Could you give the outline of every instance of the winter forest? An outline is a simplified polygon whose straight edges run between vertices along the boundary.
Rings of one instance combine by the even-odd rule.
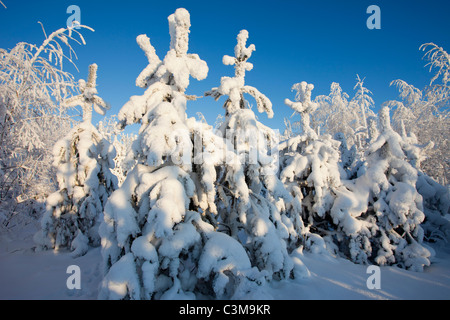
[[[49,33],[42,23],[43,44],[20,42],[10,49],[0,49],[0,211],[1,273],[6,271],[8,258],[18,250],[8,249],[19,234],[31,233],[26,261],[43,266],[44,260],[55,255],[64,261],[63,279],[67,279],[66,266],[79,264],[92,269],[90,290],[79,298],[131,300],[290,299],[288,288],[314,286],[318,271],[314,267],[319,260],[333,268],[359,268],[365,272],[368,266],[377,266],[384,270],[421,277],[430,273],[435,263],[444,260],[444,273],[450,271],[450,145],[450,54],[439,43],[425,42],[419,48],[430,80],[423,89],[398,78],[386,84],[398,90],[398,99],[376,103],[363,75],[355,74],[353,92],[346,94],[338,82],[331,82],[328,94],[316,94],[316,85],[301,77],[285,90],[285,103],[293,116],[284,118],[284,128],[271,128],[260,119],[277,117],[277,104],[270,99],[271,92],[262,92],[245,77],[259,66],[252,63],[258,45],[244,26],[237,34],[229,32],[235,46],[222,53],[222,63],[229,71],[216,85],[201,92],[187,91],[190,84],[207,78],[216,61],[207,61],[190,49],[191,28],[196,22],[185,8],[179,8],[167,17],[168,24],[160,26],[158,34],[165,34],[169,50],[165,53],[153,46],[152,30],[142,30],[135,41],[146,61],[135,80],[138,94],[131,93],[116,115],[102,90],[102,60],[90,64],[85,80],[67,70],[67,65],[76,66],[76,49],[89,46],[83,35],[95,31],[90,26],[76,23]],[[218,115],[212,124],[200,113],[195,117],[188,116],[192,103],[201,99]],[[441,284],[442,299],[450,299],[450,286]],[[6,281],[1,297],[9,299]],[[363,273],[364,286],[369,275]]]

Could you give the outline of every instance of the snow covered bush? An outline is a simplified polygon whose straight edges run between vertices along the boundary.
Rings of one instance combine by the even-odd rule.
[[[418,144],[425,145],[432,141],[435,145],[427,150],[426,155],[422,162],[422,170],[428,175],[443,185],[448,185],[450,177],[450,167],[449,162],[450,156],[450,148],[448,140],[450,121],[449,113],[450,99],[449,79],[450,69],[450,61],[448,53],[442,48],[433,43],[426,43],[419,48],[422,50],[428,50],[423,58],[429,60],[430,71],[436,69],[437,71],[430,81],[429,85],[422,90],[417,88],[403,80],[398,79],[391,82],[391,85],[395,85],[399,89],[400,101],[389,101],[385,104],[394,110],[393,119],[393,125],[397,132],[401,132],[403,126],[408,133],[413,133],[417,138]]]
[[[348,162],[339,161],[339,149],[348,153],[344,135],[337,135],[341,143],[326,136],[318,136],[310,126],[309,114],[318,106],[310,100],[313,85],[303,82],[294,86],[298,93],[296,103],[286,99],[285,103],[302,115],[302,133],[289,139],[281,144],[281,178],[301,208],[301,215],[305,225],[305,237],[304,246],[313,252],[322,251],[326,248],[333,253],[341,253],[357,263],[396,264],[400,266],[418,271],[429,264],[430,252],[422,245],[424,233],[420,225],[424,220],[422,197],[416,190],[418,171],[409,163],[408,156],[412,157],[411,145],[391,128],[388,108],[381,109],[379,119],[379,131],[372,129],[373,121],[368,125],[367,140],[372,142],[365,153],[366,163],[360,166],[356,175],[350,181],[340,164],[348,166],[352,161],[350,154],[341,159],[349,158]]]
[[[422,102],[422,92],[400,81],[395,82],[402,88],[404,101],[415,108],[407,108],[399,102],[388,104],[396,107],[394,119],[401,136],[392,129],[388,108],[382,108],[378,120],[369,108],[373,103],[368,91],[363,85],[363,81],[358,77],[356,97],[349,102],[337,83],[333,84],[330,96],[311,99],[312,85],[302,82],[292,87],[297,91],[296,102],[285,100],[286,104],[302,115],[301,132],[296,135],[290,134],[288,139],[281,143],[281,169],[280,178],[297,201],[304,224],[303,245],[308,249],[308,245],[318,243],[334,252],[338,251],[358,263],[394,264],[418,271],[429,264],[430,252],[423,244],[423,240],[447,239],[449,230],[448,221],[443,217],[449,211],[448,188],[441,186],[423,173],[421,167],[434,143],[420,144],[414,132],[406,132],[407,124],[416,119],[415,110],[423,112],[426,102]],[[326,135],[320,135],[321,131],[334,134],[335,141]],[[432,117],[438,116],[435,109],[428,109]],[[347,136],[352,138],[351,147],[347,144]]]
[[[421,271],[423,267],[429,265],[431,253],[423,244],[424,232],[421,225],[425,217],[423,211],[422,196],[417,192],[416,187],[418,172],[408,161],[406,151],[408,146],[401,136],[392,129],[390,121],[389,108],[385,107],[380,110],[379,117],[379,136],[368,148],[365,155],[367,160],[364,174],[346,184],[347,189],[353,192],[357,197],[351,197],[345,194],[338,195],[335,206],[341,213],[346,211],[351,212],[358,208],[355,212],[359,223],[356,232],[346,234],[351,237],[344,242],[349,250],[347,254],[353,261],[365,263],[375,263],[381,265],[396,265],[416,271]],[[364,199],[367,205],[356,204]]]
[[[252,266],[245,250],[238,241],[223,233],[217,231],[215,195],[216,167],[220,167],[227,152],[223,138],[213,135],[211,126],[186,116],[186,102],[196,97],[185,94],[191,76],[199,81],[207,77],[208,65],[195,54],[188,54],[190,16],[187,10],[180,8],[168,17],[171,40],[170,48],[164,59],[160,60],[146,35],[137,36],[137,43],[146,54],[149,64],[137,78],[136,84],[146,90],[142,96],[134,96],[120,109],[119,120],[123,126],[135,123],[141,123],[138,138],[133,142],[132,152],[137,164],[128,174],[121,187],[112,194],[106,205],[100,230],[102,239],[102,253],[105,273],[99,295],[99,299],[192,299],[203,296],[219,298],[242,297],[255,285],[264,281],[261,273]],[[242,182],[242,175],[236,167],[237,175],[226,178]]]
[[[393,126],[403,137],[405,153],[408,161],[417,171],[416,189],[423,198],[423,211],[426,217],[423,226],[426,240],[431,241],[443,240],[447,241],[450,233],[450,225],[448,220],[443,217],[449,213],[450,197],[450,191],[448,187],[449,171],[448,161],[449,157],[448,132],[449,124],[449,91],[448,80],[449,60],[446,51],[434,44],[430,43],[421,46],[421,50],[431,47],[425,56],[430,62],[430,69],[437,68],[437,72],[428,85],[423,91],[402,80],[396,80],[391,83],[399,88],[401,101],[389,101],[385,104],[394,108],[393,119]],[[433,83],[442,76],[442,83]]]
[[[450,211],[450,186],[443,186],[438,183],[432,178],[420,171],[418,171],[418,179],[416,185],[417,190],[423,199],[423,207],[425,215],[425,220],[422,225],[424,232],[425,239],[430,242],[443,241],[446,243],[450,240],[450,222],[446,217]]]
[[[353,106],[350,103],[348,94],[344,92],[339,83],[332,82],[329,95],[319,95],[313,100],[317,107],[316,107],[310,116],[311,128],[315,131],[321,133],[329,134],[333,136],[337,133],[343,133],[350,146],[351,145],[356,144],[355,128],[353,123],[355,115],[352,109]]]
[[[72,75],[62,69],[65,61],[73,63],[72,58],[75,54],[74,50],[71,45],[73,41],[85,44],[82,35],[78,31],[68,28],[62,28],[50,34],[40,46],[23,42],[18,43],[15,47],[10,50],[0,49],[0,201],[2,208],[9,212],[11,218],[20,208],[19,204],[43,199],[56,189],[52,159],[51,149],[55,144],[71,127],[74,122],[70,115],[70,108],[61,103],[67,98],[73,95],[77,89]],[[0,222],[7,224],[9,219]],[[94,30],[84,26],[79,26],[90,30]]]
[[[317,107],[311,114],[311,126],[316,132],[333,135],[342,134],[351,149],[354,144],[359,154],[363,154],[367,143],[368,133],[368,124],[367,119],[375,115],[371,108],[375,105],[371,96],[372,92],[364,86],[364,80],[357,75],[357,82],[353,89],[356,90],[354,97],[350,100],[348,94],[344,92],[339,83],[333,82],[331,86],[330,94],[326,96],[322,95],[316,97],[313,102],[317,103]]]
[[[425,145],[419,144],[417,137],[412,131],[408,135],[402,118],[400,120],[400,129],[403,142],[402,147],[405,153],[407,161],[417,170],[417,176],[416,189],[422,197],[423,207],[423,211],[425,214],[425,219],[422,225],[425,233],[425,239],[432,242],[441,240],[446,241],[450,240],[450,221],[444,217],[450,212],[450,188],[442,185],[437,182],[431,177],[424,173],[422,167],[422,162],[427,159],[427,155],[434,146],[434,142],[430,141]]]
[[[47,209],[41,221],[42,230],[36,234],[35,239],[41,248],[53,248],[57,250],[62,247],[72,250],[75,257],[86,253],[89,245],[96,246],[100,245],[100,238],[98,234],[98,228],[101,220],[103,209],[109,196],[117,187],[117,178],[110,172],[114,165],[115,149],[106,139],[104,139],[91,122],[92,114],[92,106],[98,112],[102,113],[110,107],[97,95],[96,83],[97,65],[93,64],[89,68],[89,78],[87,84],[84,80],[80,80],[80,86],[81,94],[66,100],[65,104],[70,107],[81,106],[83,110],[83,122],[75,127],[62,139],[57,142],[53,150],[56,173],[59,189],[48,197],[46,203]]]

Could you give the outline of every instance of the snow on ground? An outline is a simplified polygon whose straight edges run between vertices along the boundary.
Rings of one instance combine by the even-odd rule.
[[[34,252],[35,244],[32,240],[35,226],[30,226],[27,231],[20,236],[9,234],[0,234],[0,299],[41,300],[82,299],[96,299],[98,283],[101,279],[101,270],[100,266],[101,258],[100,248],[91,249],[84,257],[74,258],[66,251],[57,252],[51,251]],[[69,290],[66,285],[67,278],[72,274],[65,273],[70,265],[79,265],[81,272],[81,290]]]
[[[381,267],[381,289],[375,289],[371,290],[367,288],[366,281],[371,274],[366,273],[368,266],[358,265],[341,258],[336,259],[318,254],[304,253],[301,260],[308,268],[311,274],[308,279],[286,280],[269,284],[263,291],[257,294],[254,298],[262,297],[280,300],[309,299],[350,299],[354,300],[365,299],[450,299],[450,246],[435,248],[437,253],[432,261],[432,265],[421,273],[409,271],[395,267]],[[97,299],[98,286],[102,278],[101,273],[101,259],[100,248],[91,249],[85,256],[73,259],[69,252],[62,251],[57,253],[52,251],[34,252],[33,234],[37,225],[30,224],[27,231],[16,234],[2,232],[0,236],[0,299],[35,299],[44,300]],[[65,273],[70,265],[78,265],[81,270],[81,290],[69,290],[66,286],[66,281],[71,274]]]
[[[423,299],[450,299],[450,250],[441,248],[429,268],[425,268],[423,273],[409,271],[396,267],[380,267],[381,289],[368,290],[366,282],[371,273],[367,274],[367,266],[355,264],[342,258],[336,259],[306,253],[303,257],[304,264],[309,268],[311,275],[310,279],[299,281],[286,281],[274,284],[271,293],[274,299],[348,299],[356,300],[363,299],[400,299],[404,300]]]

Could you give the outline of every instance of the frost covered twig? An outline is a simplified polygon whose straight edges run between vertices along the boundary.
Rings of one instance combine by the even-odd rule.
[[[49,60],[51,63],[53,55],[57,57],[59,61],[60,68],[62,69],[63,63],[63,59],[65,58],[78,70],[75,63],[73,61],[72,54],[76,59],[76,54],[69,42],[69,40],[75,41],[76,43],[81,44],[86,45],[84,38],[81,33],[76,30],[72,28],[61,28],[56,31],[52,33],[47,37],[43,26],[41,22],[37,22],[42,25],[41,26],[46,37],[46,39],[39,48],[36,47],[36,52],[29,63],[34,64],[40,56],[43,51],[45,52],[49,51]],[[59,40],[67,46],[69,50],[69,56],[66,56],[63,51],[61,46],[57,40]],[[87,29],[93,32],[95,30],[85,25],[81,25],[78,27]],[[72,32],[77,33],[81,41],[81,43],[78,40],[72,36]],[[47,49],[48,46],[51,49]]]
[[[450,55],[442,48],[433,43],[426,43],[421,45],[419,49],[425,51],[428,47],[432,47],[426,53],[424,57],[431,61],[426,65],[430,65],[430,72],[433,68],[437,68],[438,70],[434,77],[430,81],[430,85],[442,75],[442,81],[444,85],[447,85],[448,81],[450,81]]]
[[[373,98],[369,96],[373,93],[364,86],[364,82],[365,78],[361,79],[359,75],[357,75],[357,82],[353,89],[357,91],[352,101],[358,108],[360,110],[355,110],[356,115],[360,111],[360,116],[362,120],[362,125],[354,131],[358,138],[357,139],[360,150],[363,146],[362,142],[367,140],[368,135],[368,131],[367,116],[372,116],[373,114],[370,109],[374,104]],[[357,120],[359,118],[356,116]]]
[[[51,165],[51,155],[44,150],[51,148],[73,122],[68,113],[69,109],[62,104],[63,100],[71,96],[76,88],[73,75],[63,70],[63,61],[67,59],[74,64],[72,57],[77,55],[70,42],[85,43],[80,32],[76,38],[71,30],[63,28],[51,33],[48,37],[41,23],[45,37],[43,43],[39,46],[23,42],[18,43],[15,47],[10,50],[0,49],[0,104],[3,108],[0,112],[0,142],[3,147],[0,156],[1,166],[13,168],[15,163],[27,163],[26,167],[31,168],[39,167],[33,180],[35,183],[21,183],[21,181],[29,181],[30,170],[20,169],[10,169],[6,175],[0,175],[0,179],[7,179],[1,183],[15,185],[9,188],[12,200],[20,195],[26,198],[33,198],[33,193],[40,194],[48,192],[54,188]],[[70,52],[65,54],[65,48]]]

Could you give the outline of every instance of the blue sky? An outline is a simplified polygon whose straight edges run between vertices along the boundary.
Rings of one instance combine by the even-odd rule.
[[[365,85],[372,91],[377,109],[384,101],[398,98],[397,89],[388,85],[393,79],[402,79],[420,88],[427,85],[432,76],[422,59],[424,52],[419,51],[420,44],[434,42],[448,51],[450,47],[450,20],[448,16],[450,1],[441,0],[413,1],[400,0],[392,1],[324,1],[279,0],[275,1],[228,1],[218,2],[198,0],[184,1],[169,0],[161,1],[130,1],[100,0],[95,1],[59,0],[39,1],[2,0],[7,9],[0,6],[0,48],[11,49],[19,40],[40,45],[45,38],[37,21],[41,21],[48,33],[65,26],[68,16],[66,10],[69,5],[78,5],[81,10],[81,23],[92,27],[96,32],[82,31],[88,45],[84,46],[74,45],[78,58],[79,73],[66,64],[67,70],[73,73],[77,79],[87,77],[88,65],[95,62],[99,65],[98,80],[98,89],[101,96],[113,105],[107,115],[116,114],[132,95],[143,94],[143,89],[135,87],[135,79],[148,63],[135,40],[139,34],[147,34],[160,57],[165,57],[170,41],[167,18],[178,7],[185,7],[191,15],[190,53],[196,53],[208,63],[210,71],[207,79],[200,81],[192,79],[187,92],[199,96],[211,88],[219,85],[221,76],[231,76],[235,73],[233,67],[221,65],[223,54],[233,55],[237,35],[241,29],[249,30],[249,43],[255,44],[256,50],[250,60],[254,65],[254,69],[246,75],[246,83],[257,88],[272,101],[275,114],[274,119],[268,119],[266,114],[260,114],[254,109],[261,121],[275,129],[284,130],[283,118],[291,116],[292,112],[283,102],[285,98],[294,98],[291,88],[294,83],[306,81],[315,85],[313,96],[329,93],[331,82],[337,82],[352,98],[356,74],[366,78]],[[188,115],[193,116],[198,112],[202,112],[210,124],[214,124],[216,116],[225,112],[222,107],[224,97],[217,102],[207,97],[188,104]],[[370,4],[378,5],[381,10],[381,30],[369,30],[366,26],[366,21],[370,15],[365,12]],[[94,121],[100,120],[101,116],[95,116]]]

